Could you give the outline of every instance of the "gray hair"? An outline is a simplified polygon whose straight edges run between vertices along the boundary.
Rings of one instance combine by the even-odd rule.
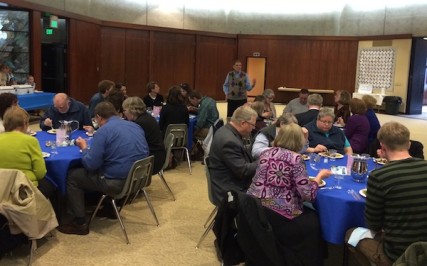
[[[319,94],[315,93],[310,95],[309,95],[307,99],[308,105],[311,105],[322,106],[323,102],[323,97]]]
[[[146,106],[142,99],[139,97],[135,97],[128,97],[122,104],[122,108],[134,116],[135,116],[135,118],[146,112]]]
[[[327,117],[332,117],[332,119],[335,119],[335,115],[333,111],[330,109],[326,107],[324,107],[320,109],[318,115],[318,120],[319,120],[324,117],[329,116]]]
[[[251,117],[257,117],[258,115],[256,111],[249,106],[241,106],[235,110],[231,118],[231,121],[234,122],[239,123],[243,121],[249,121],[253,118]]]
[[[279,117],[277,118],[276,123],[276,127],[281,127],[279,126],[284,125],[292,123],[298,123],[298,121],[294,114],[290,113],[284,113]]]
[[[268,97],[271,95],[274,95],[275,94],[273,90],[268,88],[269,89],[265,89],[263,93],[263,96]]]

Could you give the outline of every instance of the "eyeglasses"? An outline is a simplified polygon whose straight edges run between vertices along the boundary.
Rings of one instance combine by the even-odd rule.
[[[256,126],[256,125],[248,121],[243,121],[249,124],[250,125],[255,128]]]
[[[319,119],[318,121],[319,121],[324,124],[327,125],[331,125],[334,123],[331,121],[323,121]]]

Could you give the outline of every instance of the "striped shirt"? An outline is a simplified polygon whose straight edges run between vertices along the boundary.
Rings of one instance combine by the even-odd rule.
[[[394,262],[405,250],[412,243],[418,241],[427,241],[427,162],[423,160],[415,158],[409,158],[391,162],[384,167],[376,170],[371,173],[368,180],[365,214],[366,225],[370,229],[376,231],[384,230],[384,253]]]

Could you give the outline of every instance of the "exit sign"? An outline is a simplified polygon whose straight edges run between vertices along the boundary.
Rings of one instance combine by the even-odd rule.
[[[45,31],[46,35],[52,35],[53,33],[53,29],[47,28]]]

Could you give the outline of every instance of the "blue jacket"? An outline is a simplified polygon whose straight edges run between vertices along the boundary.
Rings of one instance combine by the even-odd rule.
[[[70,105],[69,110],[65,113],[60,113],[53,105],[45,112],[40,121],[40,128],[45,131],[51,129],[51,128],[44,125],[44,120],[49,117],[53,123],[53,128],[57,129],[60,125],[60,120],[75,120],[79,122],[79,129],[83,129],[83,126],[88,125],[92,126],[92,122],[87,109],[84,104],[70,97]]]

